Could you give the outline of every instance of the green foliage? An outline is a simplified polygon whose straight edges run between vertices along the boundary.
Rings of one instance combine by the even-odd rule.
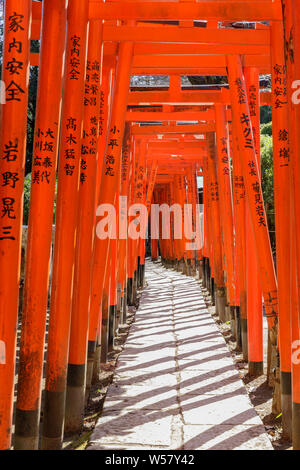
[[[262,124],[261,127],[261,134],[263,135],[267,135],[272,137],[272,121],[265,124]]]
[[[28,103],[27,122],[27,138],[26,157],[25,174],[31,173],[32,159],[33,150],[34,134],[35,125],[36,103],[37,93],[38,71],[38,67],[30,67],[29,93]]]
[[[274,235],[275,228],[274,205],[274,195],[273,172],[273,141],[271,136],[267,134],[261,134],[261,176],[262,188],[265,206],[270,234],[271,242],[273,249],[275,246],[275,233]]]
[[[30,173],[25,177],[24,184],[24,198],[23,217],[23,225],[28,225],[29,212],[30,202],[31,182],[31,173]]]
[[[263,124],[270,122],[272,119],[272,107],[269,105],[263,105],[265,106],[260,106],[260,122]]]
[[[268,205],[273,205],[273,144],[272,137],[268,135],[261,135],[261,177],[265,203],[270,204]]]
[[[188,76],[189,82],[193,85],[203,85],[208,84],[206,85],[221,84],[226,84],[228,83],[227,76]]]

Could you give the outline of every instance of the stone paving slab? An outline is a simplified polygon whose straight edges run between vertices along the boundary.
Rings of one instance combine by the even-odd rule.
[[[207,309],[197,281],[172,270],[167,270],[157,263],[147,262],[146,269],[147,286],[143,292],[135,322],[131,327],[128,339],[118,362],[113,382],[108,390],[103,412],[93,432],[88,449],[95,450],[156,450],[168,450],[227,449],[274,450],[260,419],[252,405],[238,373],[224,339]]]
[[[193,425],[195,426],[187,425],[184,428],[185,447],[190,450],[272,450],[272,447],[268,438],[265,432],[265,428],[262,424],[253,426],[239,425],[231,426],[233,425],[220,424],[222,425]]]
[[[180,389],[183,396],[186,394],[198,396],[207,395],[213,395],[213,396],[226,394],[234,392],[241,394],[247,395],[247,392],[243,384],[240,383],[238,373],[233,373],[231,365],[228,371],[224,368],[213,371],[187,371],[185,370],[180,373],[181,378]]]

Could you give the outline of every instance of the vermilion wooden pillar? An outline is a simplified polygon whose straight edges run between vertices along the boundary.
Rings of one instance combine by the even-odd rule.
[[[171,267],[173,267],[175,262],[176,257],[175,255],[174,234],[174,215],[173,210],[170,215],[170,238],[169,242],[170,250],[170,258],[169,262]],[[169,184],[168,182],[168,204],[171,208],[172,207],[174,195],[173,194],[173,186],[171,180]]]
[[[192,186],[190,169],[186,167],[185,172],[185,182],[186,186],[185,193],[184,221],[184,228],[185,234],[187,241],[187,245],[192,243],[192,235],[194,232],[195,227],[194,226],[192,196]],[[193,250],[189,249],[190,247],[187,246],[187,274],[191,276],[191,272],[193,265]]]
[[[230,160],[228,144],[228,135],[226,125],[225,107],[222,105],[215,105],[216,119],[217,154],[218,162],[217,168],[218,170],[219,192],[221,196],[220,199],[220,204],[221,226],[224,240],[226,275],[227,281],[227,287],[229,303],[233,308],[235,305],[235,290],[234,267],[234,238],[233,231],[234,227],[233,222],[233,208],[232,203],[231,180]]]
[[[135,226],[135,218],[136,212],[132,213],[129,209],[128,213],[129,217],[129,232],[128,234],[130,251],[129,249],[130,256],[129,263],[129,276],[131,288],[129,290],[130,294],[129,297],[130,301],[130,305],[135,305],[137,286],[137,241],[130,233],[130,227]],[[139,166],[143,159],[142,154],[142,148],[141,141],[136,139],[133,145],[134,150],[133,159],[131,185],[130,205],[132,208],[137,201],[138,194],[139,192],[137,187],[139,178]]]
[[[178,253],[178,241],[175,237],[175,216],[173,212],[171,212],[171,232],[172,252],[173,255],[172,260],[172,266],[176,268],[177,267]],[[170,206],[172,207],[175,202],[174,185],[174,180],[171,180],[169,185],[170,193]]]
[[[122,151],[121,183],[120,196],[120,219],[119,221],[120,233],[123,232],[120,236],[120,253],[119,251],[120,260],[119,281],[121,289],[122,317],[122,322],[125,323],[127,314],[127,281],[128,275],[127,271],[128,259],[128,204],[129,184],[129,180],[131,164],[131,150],[130,145],[131,141],[130,132],[130,124],[127,122],[125,129]]]
[[[173,227],[172,212],[170,215],[170,236],[168,240],[167,239],[168,245],[168,266],[171,266],[173,258],[174,258],[173,241],[172,233],[173,229]],[[167,198],[166,201],[169,207],[171,207],[171,192],[170,183],[167,184],[167,189],[166,194]]]
[[[294,212],[297,223],[296,229],[294,233],[299,229],[300,205],[300,190],[299,186],[300,182],[300,135],[299,131],[300,117],[299,89],[300,69],[300,23],[299,12],[300,4],[299,0],[293,0],[292,4],[293,8],[292,16],[294,21],[294,53],[295,65],[293,91],[296,83],[298,92],[297,96],[298,100],[295,104],[294,108],[296,125],[296,130],[295,134],[291,128],[289,132],[293,133],[294,140],[292,142],[293,146],[295,141],[295,152],[292,154],[294,171],[294,181],[295,205]],[[293,361],[293,444],[294,449],[300,449],[300,392],[299,388],[300,380],[300,367],[299,356],[297,361]],[[298,312],[294,311],[294,315],[298,315],[299,320],[299,296],[300,274],[300,237],[298,232],[297,235],[297,280],[298,302]],[[297,332],[299,341],[300,335],[300,330],[299,325],[296,331],[294,327],[292,329]]]
[[[209,264],[209,239],[210,241],[209,232],[209,197],[208,184],[207,161],[207,157],[205,157],[203,167],[203,203],[204,207],[203,216],[204,219],[203,224],[204,231],[203,236],[204,241],[203,246],[203,276],[204,274],[203,280],[204,286],[207,290],[209,286],[208,284]]]
[[[186,171],[187,191],[188,201],[187,199],[188,205],[188,211],[186,211],[190,220],[188,220],[189,228],[189,234],[188,238],[187,243],[191,245],[191,249],[188,253],[188,262],[190,265],[188,266],[190,275],[195,275],[196,271],[196,261],[197,257],[196,244],[196,239],[197,235],[196,228],[196,205],[194,187],[193,181],[194,179],[194,172],[192,167],[187,167]]]
[[[26,258],[25,286],[22,319],[22,331],[20,353],[20,363],[18,379],[18,391],[14,445],[15,450],[33,450],[38,448],[42,376],[44,355],[44,346],[49,279],[49,270],[51,250],[54,202],[61,105],[63,58],[65,46],[66,19],[66,2],[62,0],[44,0],[43,5],[43,14],[37,102],[35,125],[35,135],[32,171],[28,240]],[[31,362],[33,367],[28,367]]]
[[[246,204],[246,269],[247,291],[248,334],[248,367],[249,375],[254,376],[258,376],[263,374],[263,329],[262,306],[262,295],[258,267],[255,252],[255,247],[248,206]],[[260,179],[260,109],[259,86],[259,70],[251,67],[244,70],[247,89],[250,115],[252,124],[253,135]]]
[[[114,206],[117,194],[117,187],[120,179],[121,159],[121,153],[125,123],[125,116],[127,105],[131,68],[133,47],[132,43],[125,42],[120,44],[115,83],[114,96],[112,103],[110,127],[108,134],[107,147],[104,159],[103,166],[101,185],[99,196],[100,203]],[[92,285],[91,306],[91,310],[95,316],[98,312],[102,301],[102,307],[108,303],[109,294],[104,287],[105,274],[109,250],[109,234],[102,239],[96,228],[97,238],[95,239],[94,258],[94,269]],[[107,338],[108,328],[107,319],[103,314],[102,321],[102,327],[101,340],[102,352],[101,350],[102,361],[106,360],[107,350]]]
[[[299,290],[300,268],[300,235],[299,231],[300,225],[300,165],[299,158],[300,152],[299,129],[299,118],[300,118],[298,97],[300,63],[299,54],[300,56],[299,43],[300,35],[298,10],[299,6],[299,1],[293,0],[282,0],[283,12],[284,49],[287,78],[286,93],[281,101],[287,101],[288,113],[288,119],[290,170],[290,205],[291,209],[290,226],[290,239],[291,253],[290,257],[291,279],[291,296],[290,302],[292,334],[291,342],[292,346],[292,357],[291,361],[292,379],[292,441],[294,450],[300,450],[300,391],[299,387],[300,375],[299,347],[300,343],[299,322]]]
[[[109,298],[109,314],[108,319],[109,323],[108,328],[108,352],[113,351],[114,342],[114,338],[116,330],[116,320],[117,298],[117,260],[118,242],[117,238],[110,240],[110,255],[109,253],[110,261],[110,275]]]
[[[128,273],[127,282],[127,301],[128,305],[132,305],[132,297],[134,277],[133,254],[133,240],[128,236],[127,247],[127,252],[128,256],[127,263],[127,275]],[[129,178],[130,184],[129,182],[128,199],[128,205],[132,205],[134,200],[134,183],[136,163],[136,142],[131,138],[131,145],[132,153]],[[132,219],[128,216],[127,222],[129,226]]]
[[[157,172],[158,166],[157,160],[154,160],[151,166],[151,168],[148,185],[146,199],[146,206],[148,214],[148,224],[149,222],[149,217],[151,217],[151,205],[153,198],[154,189]],[[151,256],[153,259],[152,252],[152,237],[151,240]]]
[[[146,153],[147,145],[145,141],[142,141],[141,143],[139,163],[137,169],[136,181],[135,204],[144,206],[145,200],[145,189],[146,167]],[[134,230],[140,233],[137,234],[137,240],[135,241],[136,273],[136,287],[139,288],[140,284],[140,272],[141,268],[142,259],[141,247],[145,242],[143,237],[142,239],[141,228],[141,222],[135,226],[139,228],[139,230]],[[141,210],[137,210],[136,216],[141,218],[143,215]],[[144,232],[143,235],[144,238]]]
[[[43,420],[42,449],[60,449],[62,444],[65,409],[66,386],[71,314],[77,221],[77,217],[82,133],[86,60],[88,20],[88,0],[70,0],[68,4],[68,14],[64,84],[64,93],[61,130],[57,204],[56,209],[56,225],[50,315],[48,344],[45,399]]]
[[[243,357],[247,362],[248,358],[248,343],[247,320],[246,278],[246,255],[245,226],[245,189],[244,180],[238,155],[239,151],[239,147],[236,134],[234,131],[235,128],[234,115],[233,120],[232,132],[233,132],[232,142],[233,182],[233,204],[234,210],[235,232],[235,271],[238,275],[236,277],[236,285],[238,288],[236,294],[236,304],[240,305],[236,310],[236,336],[238,348],[242,348],[243,353]]]
[[[158,240],[156,239],[151,238],[151,256],[153,261],[154,261],[158,259]]]
[[[104,157],[106,149],[108,128],[109,126],[109,113],[112,96],[113,77],[112,70],[103,62],[101,73],[100,107],[99,120],[98,156],[97,167],[96,199],[95,202],[95,211],[94,215],[96,221],[96,213],[99,202],[99,195],[102,176]],[[101,345],[101,332],[99,327],[100,321],[101,306],[98,310],[90,308],[89,323],[88,350],[88,362],[92,361],[94,356],[94,363],[92,379],[93,383],[98,382],[100,365]],[[94,237],[92,267],[92,280],[91,285],[98,283],[94,278],[97,274],[97,263],[94,258],[95,249],[95,245],[97,242],[97,237]]]
[[[101,348],[100,363],[104,365],[107,361],[107,357],[109,350],[109,336],[108,338],[109,330],[109,313],[110,291],[111,267],[111,245],[109,242],[108,251],[108,257],[105,272],[105,276],[103,285],[103,289],[107,295],[105,297],[103,296],[100,307],[101,311],[99,325],[100,336]]]
[[[280,355],[281,389],[282,419],[284,436],[290,438],[292,434],[292,408],[291,385],[291,320],[290,299],[291,295],[290,280],[291,263],[289,246],[291,225],[290,220],[290,189],[291,185],[290,174],[290,133],[288,115],[288,104],[286,86],[287,78],[284,54],[283,27],[282,23],[272,22],[271,27],[271,37],[272,89],[278,91],[285,99],[278,98],[275,93],[272,93],[272,114],[273,148],[274,186],[276,241],[276,256],[278,288],[279,322],[279,349]]]
[[[228,75],[233,112],[241,154],[239,156],[245,184],[247,202],[249,209],[251,222],[255,240],[256,253],[264,299],[266,314],[268,319],[269,333],[269,338],[273,352],[276,351],[277,343],[277,323],[278,307],[277,284],[268,231],[261,186],[259,176],[259,170],[255,150],[251,120],[244,77],[243,76],[240,57],[234,56],[227,56]]]
[[[201,233],[200,218],[200,214],[199,197],[198,193],[197,180],[196,172],[195,170],[192,181],[193,189],[194,210],[196,237],[196,264],[199,269],[199,275],[202,279],[202,273],[203,251],[203,237]]]
[[[211,229],[214,257],[213,255],[214,265],[215,297],[216,311],[221,321],[225,321],[225,306],[226,302],[225,293],[224,278],[222,258],[222,238],[220,227],[220,200],[219,185],[216,166],[217,162],[216,147],[216,140],[215,133],[209,132],[207,135],[207,149],[208,155],[207,159],[208,163],[209,185],[211,208],[212,213],[211,216]]]
[[[234,189],[233,176],[232,177],[232,192],[233,214],[233,225],[234,247],[234,251],[233,255],[234,259],[234,271],[235,293],[235,303],[236,307],[235,312],[235,316],[239,312],[240,306],[240,292],[239,273],[239,269],[237,249],[237,239],[236,232],[237,228],[236,225],[236,216],[234,208]],[[232,135],[231,126],[228,122],[228,132],[229,142],[228,140],[229,145],[231,162],[233,164],[232,156],[233,152],[233,148]],[[241,189],[243,189],[243,185],[242,183]],[[233,171],[232,174],[233,175]]]
[[[181,228],[181,234],[182,232],[181,239],[177,239],[177,247],[178,253],[177,251],[178,270],[185,271],[185,242],[183,226],[183,203],[184,205],[183,198],[183,179],[182,175],[175,175],[174,182],[174,203],[179,205],[180,209],[180,217],[176,217],[174,221],[178,226],[179,231]],[[176,230],[176,227],[173,229]]]
[[[83,134],[81,152],[79,197],[76,244],[76,250],[71,322],[68,367],[65,424],[65,433],[75,433],[80,431],[83,423],[83,415],[85,399],[88,334],[90,298],[92,270],[92,260],[95,231],[95,215],[98,147],[99,125],[100,91],[100,76],[102,63],[101,59],[102,47],[102,20],[94,20],[89,23],[88,49],[84,101]]]
[[[138,286],[141,290],[144,286],[145,272],[145,264],[146,242],[146,238],[148,222],[148,209],[147,214],[145,222],[145,228],[141,224],[140,227],[139,253],[140,262],[139,269],[139,278],[138,280],[139,282]],[[147,202],[147,191],[150,180],[151,172],[147,171],[147,145],[145,145],[144,150],[145,155],[144,168],[144,173],[141,190],[142,190],[142,202],[143,206],[147,209],[146,200]]]
[[[5,95],[6,103],[1,106],[0,147],[1,151],[1,175],[0,198],[1,209],[0,230],[0,276],[1,282],[0,301],[0,450],[10,449],[11,441],[16,344],[16,332],[18,309],[20,272],[23,205],[23,194],[26,141],[26,133],[28,93],[31,13],[31,0],[14,0],[4,2],[4,36],[2,74],[2,80],[5,84]]]

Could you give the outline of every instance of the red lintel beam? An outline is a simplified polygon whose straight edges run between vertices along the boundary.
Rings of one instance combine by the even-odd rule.
[[[223,92],[216,90],[210,91],[204,90],[206,91],[180,91],[177,93],[173,93],[161,91],[130,91],[128,104],[130,105],[139,104],[137,105],[148,104],[184,104],[182,103],[193,104],[206,103],[208,104],[230,102],[229,90],[223,90]]]
[[[204,135],[195,133],[196,134],[190,133],[171,134],[167,134],[159,133],[162,134],[162,138],[165,142],[165,137],[171,135],[178,140],[175,141],[182,141],[182,137],[186,137],[187,135],[190,139],[194,139],[195,142],[195,136],[198,136],[199,134],[204,141]],[[148,134],[148,137],[152,136],[153,137],[156,135],[154,134]],[[157,140],[157,142],[161,141],[162,140]],[[132,134],[135,135],[139,135],[137,134]]]
[[[251,43],[247,44],[224,44],[204,43],[202,44],[186,43],[187,44],[179,43],[172,44],[168,43],[159,43],[141,42],[135,44],[134,51],[134,55],[158,55],[181,54],[186,55],[209,54],[243,54],[251,55],[255,54],[264,55],[268,55],[270,46],[269,44],[256,45]],[[116,48],[117,44],[114,42],[107,43],[105,45],[105,53],[110,54],[116,54]],[[179,30],[176,38],[182,32]],[[215,32],[220,30],[214,30]]]
[[[168,150],[159,150],[158,148],[150,152],[148,155],[152,155],[150,156],[157,159],[160,158],[164,158],[169,157],[174,154],[174,160],[178,158],[188,158],[192,160],[194,160],[193,159],[197,161],[202,158],[204,147],[205,149],[204,145],[199,144],[198,149],[191,149],[187,151],[180,150],[176,150],[176,146],[172,149]]]
[[[193,20],[196,18],[211,20],[228,21],[281,21],[282,17],[281,2],[272,2],[272,0],[251,1],[235,1],[219,0],[214,2],[208,1],[203,1],[200,3],[188,3],[188,4],[173,2],[112,2],[102,3],[102,0],[90,0],[89,13],[90,19],[95,18],[110,20],[120,19],[129,20],[160,20]],[[32,8],[32,14],[33,20],[41,20],[42,7],[42,3],[33,1]]]
[[[198,91],[200,90],[190,91],[180,91],[177,93],[173,93],[161,91],[132,91],[129,95],[129,105],[133,105],[137,104],[141,105],[146,103],[151,105],[158,104],[189,104],[196,103],[194,104],[216,103],[231,104],[229,90],[224,89],[219,91],[215,90],[212,91],[208,90]],[[260,101],[261,105],[266,104],[271,104],[271,93],[261,92],[260,95]]]
[[[139,26],[118,26],[104,25],[104,40],[117,42],[122,41],[147,42],[154,43],[184,43],[218,44],[222,47],[225,45],[263,45],[265,46],[270,45],[270,33],[269,29],[261,30],[237,29],[213,29],[189,27],[167,26],[153,26],[149,27]]]
[[[162,55],[179,54],[188,55],[211,54],[227,54],[268,55],[270,51],[270,44],[252,44],[252,40],[249,44],[223,44],[205,43],[201,44],[189,43],[173,43],[170,39],[169,43],[149,42],[140,42],[135,44],[134,49],[134,55]],[[105,42],[104,50],[106,55],[116,55],[118,42]],[[40,34],[41,22],[37,21],[32,23],[31,35],[31,39],[40,39]],[[180,40],[182,37],[181,29],[176,32],[177,41],[180,33]],[[158,41],[159,34],[155,33],[155,40]]]
[[[131,26],[123,25],[118,26],[105,24],[103,34],[103,40],[109,43],[108,50],[115,52],[116,45],[111,43],[126,41],[141,43],[135,45],[135,54],[138,55],[145,53],[150,54],[156,53],[161,54],[169,53],[172,48],[174,54],[174,45],[179,48],[177,53],[192,54],[206,53],[245,54],[253,53],[258,54],[268,54],[270,45],[270,30],[267,28],[262,30],[256,29],[251,30],[247,29],[221,29],[213,28],[209,29],[203,28],[189,27],[150,25],[147,24]],[[31,39],[40,39],[40,34],[41,20],[37,18],[33,18],[31,34]],[[193,46],[192,50],[187,50],[187,46]],[[166,49],[160,50],[162,43]]]
[[[135,111],[144,112],[157,112],[161,111],[174,112],[191,111],[196,112],[209,112],[214,109],[214,107],[210,105],[193,105],[189,104],[185,105],[169,105],[165,106],[160,104],[161,105],[151,105],[135,106],[128,107],[128,110],[132,112],[137,112]],[[214,120],[213,117],[212,120]]]
[[[178,121],[207,121],[215,121],[214,111],[211,110],[202,112],[196,111],[169,112],[146,112],[132,111],[128,111],[126,116],[126,120],[132,122],[149,122]],[[227,109],[227,120],[231,121],[231,111]]]
[[[205,135],[203,134],[196,138],[191,134],[185,134],[187,135],[181,134],[172,134],[172,138],[173,136],[177,137],[175,141],[175,139],[170,140],[167,138],[163,138],[169,135],[162,136],[162,139],[159,139],[153,140],[156,136],[154,135],[150,136],[146,136],[152,138],[151,143],[169,143],[172,145],[176,145],[180,143],[186,142],[189,143],[194,142],[192,143],[199,142],[203,142],[205,139]],[[188,140],[185,138],[188,137]]]
[[[173,54],[175,55],[163,56],[158,55],[156,56],[135,56],[134,58],[133,67],[142,68],[178,68],[184,67],[189,69],[210,67],[215,68],[226,68],[226,58],[225,54],[215,55],[184,56]],[[270,54],[264,56],[254,55],[247,55],[243,56],[243,63],[244,67],[269,68],[270,70]]]
[[[206,132],[211,132],[215,130],[215,124],[197,124],[195,125],[176,125],[166,126],[168,125],[162,126],[143,126],[133,125],[131,129],[132,135],[145,135],[166,134],[190,134],[197,135],[202,134]]]
[[[192,74],[194,76],[226,76],[227,72],[226,67],[196,67],[192,69],[185,66],[184,59],[185,61],[185,55],[183,58],[182,67],[134,67],[132,71],[132,75],[139,76],[137,75],[146,76],[161,76],[174,75],[187,76]],[[260,74],[270,74],[271,72],[269,64],[264,65],[266,66],[257,67]]]
[[[160,158],[158,161],[159,166],[157,172],[158,170],[158,174],[160,174],[164,172],[169,170],[171,167],[172,169],[176,168],[181,170],[182,166],[188,166],[190,167],[195,165],[195,158],[193,157],[179,157],[180,158],[173,157],[168,157],[170,158],[163,157],[165,158]],[[202,162],[203,158],[202,154],[199,158],[199,162]],[[150,157],[149,161],[153,160]]]
[[[188,151],[192,149],[199,149],[199,145],[203,144],[203,140],[201,140],[190,142],[169,142],[161,141],[157,140],[157,141],[148,143],[148,152],[157,150],[158,151],[167,149],[176,150],[176,152],[183,152]]]
[[[176,173],[184,173],[184,171],[188,168],[194,167],[195,166],[195,162],[190,162],[182,164],[180,164],[180,168],[177,163],[177,165],[169,166],[169,163],[165,162],[158,170],[157,177],[162,176],[167,176]]]
[[[102,0],[90,0],[89,16],[94,19],[117,20],[186,20],[203,19],[225,21],[255,21],[268,20],[277,21],[282,19],[282,12],[280,2],[273,3],[271,0],[252,1],[230,1],[220,0],[212,2],[210,1],[202,1],[198,3],[156,2],[141,2],[137,1],[127,2],[111,2],[103,3]]]
[[[197,152],[193,151],[194,155],[190,153],[189,154],[179,155],[175,155],[172,157],[169,155],[173,155],[172,152],[154,152],[153,155],[147,155],[147,159],[151,160],[152,159],[165,161],[169,159],[173,160],[177,165],[181,165],[187,159],[189,159],[191,163],[195,164],[200,163],[202,163],[203,157],[204,156],[206,155],[205,148],[200,146],[199,148],[198,155]]]
[[[157,177],[162,176],[170,175],[176,173],[184,173],[187,167],[188,168],[195,167],[195,164],[197,167],[197,162],[196,164],[194,160],[193,162],[181,163],[179,168],[178,163],[176,165],[170,166],[169,162],[163,162],[162,166],[160,168],[159,166]],[[199,164],[202,164],[202,160],[199,160]]]
[[[117,43],[123,41],[128,41],[135,42],[134,55],[175,54],[248,54],[258,54],[267,55],[270,51],[270,30],[228,29],[184,28],[177,26],[155,26],[151,27],[139,26],[122,26],[104,25],[105,54],[116,54]],[[31,31],[31,39],[40,39],[41,20],[37,19],[33,19]]]
[[[188,56],[184,55],[155,56],[157,55],[150,56],[144,55],[142,56],[135,56],[135,64],[132,70],[132,75],[149,75],[153,76],[172,75],[178,75],[185,76],[189,75],[210,76],[226,76],[227,71],[225,66],[223,63],[223,57],[219,55],[215,55],[222,61],[216,61],[210,67],[205,61],[201,64],[201,58],[206,56],[202,56],[200,55],[196,57],[192,55]],[[258,68],[260,74],[268,74],[271,72],[270,67],[270,61],[268,56],[248,55],[245,58],[245,66]],[[39,53],[30,53],[30,66],[39,66]],[[115,56],[111,55],[105,55],[105,63],[109,64],[113,67],[115,60]],[[152,63],[150,58],[153,58],[159,64]],[[208,56],[211,57],[208,61],[212,62],[214,56]],[[187,64],[187,60],[190,62],[194,62],[194,64]]]

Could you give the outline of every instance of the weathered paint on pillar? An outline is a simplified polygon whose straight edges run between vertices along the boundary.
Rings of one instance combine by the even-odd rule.
[[[11,442],[16,344],[16,334],[19,294],[22,222],[23,214],[23,192],[25,163],[29,70],[30,37],[31,17],[31,0],[26,0],[5,1],[4,8],[4,36],[2,74],[2,80],[5,85],[5,102],[1,107],[0,144],[1,168],[0,202],[1,206],[0,233],[0,344],[1,349],[0,363],[0,450],[10,449]]]
[[[35,122],[35,136],[33,154],[29,221],[26,260],[25,285],[22,318],[22,329],[20,351],[20,363],[18,377],[18,389],[14,445],[14,449],[20,450],[38,449],[41,393],[41,388],[44,354],[44,347],[49,280],[49,270],[51,251],[54,202],[60,121],[63,67],[63,56],[65,48],[66,16],[66,0],[45,0],[43,3],[42,30],[36,117]]]

